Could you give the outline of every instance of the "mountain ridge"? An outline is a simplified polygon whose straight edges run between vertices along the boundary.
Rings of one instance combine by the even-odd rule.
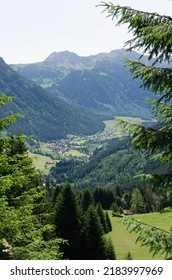
[[[0,61],[0,95],[4,94],[10,96],[17,96],[11,103],[6,104],[1,108],[0,117],[4,117],[17,112],[23,114],[24,118],[11,125],[9,130],[13,133],[20,131],[27,135],[33,135],[40,139],[47,140],[51,140],[59,138],[65,138],[67,134],[91,134],[103,129],[104,125],[98,116],[92,114],[85,111],[81,111],[76,107],[69,105],[65,101],[53,96],[48,93],[41,87],[34,82],[28,80],[20,75],[15,71],[1,58]]]
[[[144,98],[150,97],[150,93],[141,89],[138,81],[132,81],[132,76],[124,66],[122,60],[127,57],[135,60],[139,59],[140,54],[135,52],[128,52],[123,49],[121,50],[114,50],[108,53],[100,53],[96,55],[86,56],[84,57],[68,51],[60,52],[55,52],[49,55],[43,62],[26,65],[12,65],[13,68],[20,74],[29,79],[34,81],[48,91],[51,95],[56,96],[64,100],[71,105],[79,106],[83,109],[90,109],[101,114],[106,114],[110,116],[119,115],[148,118],[151,116],[148,106],[144,103]],[[146,61],[147,57],[143,57],[142,60]]]

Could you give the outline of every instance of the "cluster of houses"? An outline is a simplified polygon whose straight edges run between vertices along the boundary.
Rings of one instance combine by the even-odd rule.
[[[69,150],[74,149],[75,149],[74,145],[71,144],[70,141],[71,140],[65,139],[61,140],[59,140],[59,141],[53,144],[50,145],[52,146],[49,146],[50,149],[57,154],[62,155],[66,157],[69,156]]]
[[[103,137],[108,137],[113,138],[115,133],[115,130],[108,130],[110,131],[105,131],[97,133],[89,138],[91,139],[89,140],[94,140],[92,141],[98,140]]]

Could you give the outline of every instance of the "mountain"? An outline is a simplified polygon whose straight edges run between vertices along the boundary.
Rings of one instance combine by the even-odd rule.
[[[85,57],[80,56],[74,53],[68,51],[60,52],[54,52],[42,62],[31,64],[26,64],[12,65],[13,69],[14,69],[23,76],[35,82],[43,87],[53,96],[57,96],[66,101],[70,104],[79,106],[86,109],[90,109],[96,112],[109,115],[118,115],[140,117],[146,118],[150,117],[150,113],[144,99],[150,96],[150,92],[142,90],[138,81],[133,81],[130,72],[124,67],[122,59],[127,58],[136,60],[141,56],[135,52],[127,52],[123,49],[121,50],[115,50],[108,53],[102,53]],[[143,56],[143,60],[147,62],[147,58]]]
[[[9,96],[15,96],[16,98],[11,103],[5,104],[3,108],[1,108],[0,117],[4,117],[16,112],[22,113],[25,117],[22,119],[17,121],[14,125],[10,126],[10,131],[14,133],[20,131],[27,135],[33,135],[41,140],[51,140],[59,138],[63,138],[68,134],[92,134],[103,129],[104,125],[100,119],[100,117],[95,114],[89,113],[83,110],[82,111],[75,107],[68,104],[64,101],[47,93],[42,87],[31,81],[29,81],[25,78],[21,76],[16,72],[0,58],[0,95],[5,94]]]

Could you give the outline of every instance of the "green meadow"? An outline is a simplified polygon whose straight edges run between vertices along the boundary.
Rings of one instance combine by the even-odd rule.
[[[89,157],[87,155],[76,150],[69,150],[69,152],[68,152],[70,156],[77,157]]]
[[[131,256],[133,260],[162,260],[166,257],[165,256],[160,254],[156,255],[153,257],[151,252],[150,254],[149,249],[149,248],[145,246],[140,247],[140,243],[136,243],[136,240],[138,235],[133,232],[134,233],[129,233],[128,229],[127,231],[127,226],[123,224],[121,218],[116,217],[112,217],[111,211],[109,211],[109,215],[111,220],[113,230],[107,235],[111,237],[115,249],[116,255],[117,260],[122,260],[126,259],[127,256],[130,251]],[[154,213],[142,214],[131,216],[136,219],[141,221],[152,226],[155,226],[161,228],[170,232],[170,231],[172,227],[172,212],[168,212],[170,213]],[[130,218],[130,216],[127,217]]]
[[[34,167],[41,172],[45,174],[48,174],[51,167],[58,161],[56,160],[52,160],[51,157],[38,154],[36,154],[29,152],[29,157],[31,157],[32,158]],[[47,164],[47,162],[54,163],[54,164]]]
[[[116,116],[114,119],[110,120],[108,120],[104,121],[105,127],[105,129],[103,130],[107,131],[114,130],[114,136],[119,136],[119,137],[124,135],[124,133],[123,129],[119,124],[119,120],[124,120],[124,121],[140,125],[145,123],[146,122],[155,123],[155,120],[152,119],[148,120],[140,119],[142,118],[130,117],[120,116]]]

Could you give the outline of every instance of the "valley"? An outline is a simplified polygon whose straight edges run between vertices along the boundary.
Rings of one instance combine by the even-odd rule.
[[[60,139],[55,141],[49,142],[40,142],[39,146],[35,147],[34,145],[30,147],[30,154],[34,160],[34,164],[37,169],[46,174],[48,174],[50,168],[62,159],[68,160],[72,158],[77,158],[86,163],[94,153],[97,149],[97,151],[103,148],[107,145],[109,141],[116,138],[116,139],[125,137],[127,135],[123,130],[118,124],[118,119],[120,119],[134,123],[139,124],[144,124],[145,123],[151,125],[155,124],[157,120],[153,119],[146,120],[139,118],[118,116],[111,120],[104,121],[105,126],[104,130],[92,135],[88,136],[81,136],[69,135],[64,139]]]

